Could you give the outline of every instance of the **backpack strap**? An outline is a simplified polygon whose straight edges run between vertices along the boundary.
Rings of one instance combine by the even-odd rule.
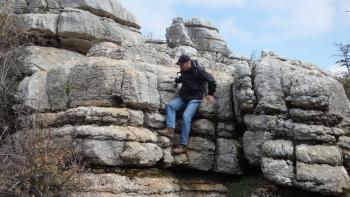
[[[204,69],[202,68],[201,67],[198,61],[199,60],[193,60],[194,65],[193,63],[195,69],[194,70],[196,78],[197,79],[199,79],[199,75],[198,70],[200,69]]]
[[[193,60],[193,64],[195,68],[194,72],[195,72],[196,79],[199,80],[200,80],[199,77],[199,72],[202,70],[204,70],[204,67],[197,61],[199,60]],[[202,83],[202,90],[204,94],[204,96],[207,96],[208,95],[207,86],[207,82],[205,81],[201,81]]]

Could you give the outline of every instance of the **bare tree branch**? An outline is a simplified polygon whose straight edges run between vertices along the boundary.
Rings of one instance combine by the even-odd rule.
[[[350,76],[350,44],[337,43],[336,46],[338,49],[338,53],[334,55],[339,59],[336,62],[336,64],[340,64],[339,65],[346,68],[347,70],[346,76]]]

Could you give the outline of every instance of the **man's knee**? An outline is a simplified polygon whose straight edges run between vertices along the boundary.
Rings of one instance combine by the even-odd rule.
[[[184,113],[183,116],[183,120],[186,121],[191,121],[192,117],[190,114]]]
[[[171,110],[176,111],[175,107],[172,103],[168,103],[167,105],[166,103],[166,108],[167,110]]]

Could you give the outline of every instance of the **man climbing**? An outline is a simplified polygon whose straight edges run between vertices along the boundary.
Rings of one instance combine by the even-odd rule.
[[[214,102],[213,94],[215,93],[216,89],[216,82],[212,75],[205,71],[205,69],[199,64],[197,60],[192,60],[189,56],[185,55],[181,55],[178,60],[176,64],[180,66],[180,70],[181,76],[175,79],[175,83],[182,83],[182,85],[179,92],[179,96],[169,102],[166,106],[166,128],[159,131],[160,134],[169,137],[174,138],[174,133],[176,118],[176,111],[177,111],[185,107],[185,110],[182,117],[181,134],[180,144],[176,146],[173,150],[173,154],[178,154],[185,153],[187,149],[191,127],[191,120],[193,116],[198,108],[204,96],[205,92],[205,84],[208,83],[208,95],[205,95],[209,102]]]

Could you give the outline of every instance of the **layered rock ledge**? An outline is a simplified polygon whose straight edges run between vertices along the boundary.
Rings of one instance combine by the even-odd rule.
[[[252,61],[232,55],[216,27],[206,20],[197,18],[187,21],[177,17],[167,30],[166,42],[147,41],[139,31],[140,27],[131,13],[124,9],[118,1],[86,1],[48,0],[44,1],[16,0],[14,22],[37,34],[36,45],[17,48],[22,56],[14,60],[25,77],[18,86],[14,110],[27,113],[19,118],[20,127],[33,120],[35,125],[60,137],[68,137],[74,140],[77,149],[91,166],[122,169],[145,168],[157,168],[164,171],[179,169],[208,173],[245,176],[245,161],[260,168],[265,178],[276,184],[326,194],[339,195],[348,189],[350,166],[349,101],[341,84],[331,76],[313,64],[281,57],[271,52],[263,52],[259,59]],[[165,113],[164,106],[178,94],[173,83],[179,68],[174,64],[181,54],[187,54],[200,61],[217,80],[216,103],[210,103],[204,100],[194,118],[188,152],[180,155],[172,155],[171,151],[173,143],[178,143],[181,122],[179,117],[174,139],[159,135],[158,130],[164,128]],[[207,181],[194,182],[170,176],[158,177],[132,177],[118,173],[86,173],[80,177],[89,185],[71,195],[78,196],[147,196],[190,196],[194,195],[223,196],[227,193],[227,188],[218,182],[206,187]]]

